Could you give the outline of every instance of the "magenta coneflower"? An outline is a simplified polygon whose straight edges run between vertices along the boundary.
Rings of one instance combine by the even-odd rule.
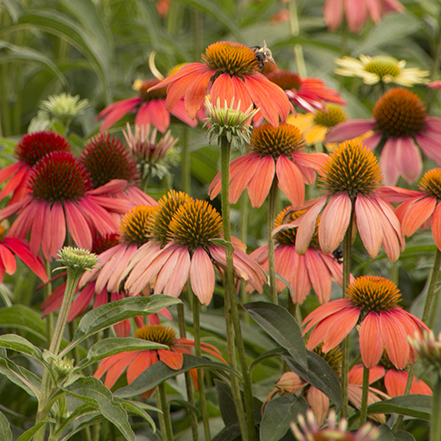
[[[428,158],[432,159],[436,164],[441,164],[441,151],[439,139],[441,135],[441,118],[428,117],[424,104],[417,95],[407,89],[395,88],[385,93],[376,103],[373,110],[373,118],[369,120],[351,120],[342,122],[330,130],[325,138],[325,142],[338,142],[356,137],[372,130],[373,134],[362,141],[371,150],[375,149],[380,143],[384,142],[380,158],[380,164],[382,171],[385,185],[394,185],[400,175],[410,184],[417,180],[421,174],[422,166],[422,161],[418,146]]]
[[[64,245],[67,230],[72,237],[73,242],[80,248],[91,249],[92,245],[92,238],[95,231],[103,235],[114,232],[117,228],[117,224],[112,216],[111,212],[122,213],[129,209],[128,201],[112,198],[108,196],[121,191],[126,187],[126,181],[113,181],[101,187],[92,190],[89,176],[83,165],[69,153],[63,152],[52,152],[40,160],[34,167],[33,172],[29,179],[29,187],[26,197],[0,211],[0,221],[15,214],[19,214],[9,232],[10,236],[24,238],[31,232],[30,247],[33,253],[37,254],[41,247],[45,259],[50,261]]]
[[[125,180],[128,186],[120,193],[113,196],[133,202],[133,206],[140,205],[156,205],[156,201],[137,187],[140,181],[136,163],[134,158],[124,145],[112,135],[108,134],[98,134],[85,145],[84,149],[79,158],[79,160],[84,166],[89,174],[93,188],[98,188],[108,183],[113,180]]]
[[[129,112],[138,111],[135,120],[135,124],[141,126],[148,124],[154,125],[160,132],[164,133],[170,125],[170,113],[179,119],[192,127],[196,127],[198,123],[197,120],[188,116],[185,110],[183,101],[177,103],[170,112],[166,108],[166,99],[167,95],[165,87],[157,90],[149,91],[152,87],[156,85],[161,81],[155,79],[142,82],[135,82],[135,88],[139,91],[139,96],[119,101],[108,106],[96,116],[96,120],[105,119],[100,127],[100,132],[105,132],[116,122]]]
[[[305,143],[299,129],[290,124],[280,124],[276,129],[269,124],[263,124],[252,131],[250,142],[250,152],[237,158],[231,162],[230,175],[230,203],[236,203],[246,187],[253,207],[260,207],[268,194],[274,179],[277,179],[279,188],[284,192],[295,208],[303,205],[305,192],[304,183],[311,184],[315,182],[315,172],[320,171],[327,159],[327,155],[323,153],[304,153]],[[210,185],[209,194],[212,200],[221,190],[221,176],[219,172]]]
[[[69,143],[64,137],[54,132],[41,131],[43,132],[36,132],[24,135],[13,151],[19,161],[4,168],[0,172],[0,184],[9,179],[9,181],[4,187],[0,193],[0,200],[9,194],[14,193],[9,203],[10,204],[17,202],[26,197],[27,186],[29,177],[35,164],[47,154],[56,151],[70,152],[71,150]]]
[[[174,109],[175,105],[183,98],[185,103],[185,107],[190,117],[195,118],[197,110],[203,105],[207,93],[209,93],[212,104],[219,100],[222,106],[224,102],[231,103],[233,96],[236,101],[241,103],[239,110],[244,112],[254,103],[260,110],[261,115],[273,126],[277,127],[279,120],[284,121],[292,107],[288,99],[283,91],[259,72],[261,68],[254,51],[250,47],[234,42],[223,41],[210,44],[202,57],[202,63],[190,63],[185,65],[176,73],[166,78],[149,91],[168,86],[166,102],[167,109]]]

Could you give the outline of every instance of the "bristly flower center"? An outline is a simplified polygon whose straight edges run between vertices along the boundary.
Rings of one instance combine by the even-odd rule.
[[[436,168],[426,172],[420,180],[419,187],[420,190],[430,197],[436,197],[438,201],[441,200],[441,168]]]
[[[385,76],[389,76],[394,77],[398,76],[402,70],[400,67],[399,63],[395,58],[387,56],[374,56],[365,66],[365,70],[370,73],[373,73],[377,75],[381,78]]]
[[[122,218],[120,226],[124,242],[140,246],[147,242],[150,238],[150,233],[152,216],[157,208],[156,206],[137,206],[131,210]]]
[[[153,87],[161,81],[156,79],[146,80],[147,81],[136,80],[133,86],[134,89],[138,91],[144,103],[145,102],[149,102],[155,100],[166,100],[166,88],[162,88],[148,92],[149,88]]]
[[[319,111],[315,114],[314,119],[314,123],[327,128],[331,128],[344,121],[347,120],[347,116],[343,109],[337,106],[329,105],[327,107],[327,112]]]
[[[299,90],[302,84],[301,77],[296,73],[285,70],[281,70],[279,71],[271,72],[265,75],[269,80],[277,85],[284,90]]]
[[[376,121],[376,128],[387,136],[397,137],[406,136],[412,136],[422,131],[425,125],[426,111],[424,104],[417,95],[410,91],[399,88],[395,88],[384,94],[376,103],[373,110],[373,115]]]
[[[305,142],[299,129],[291,124],[282,123],[276,128],[275,128],[269,124],[263,124],[253,130],[250,140],[250,146],[252,150],[261,156],[272,156],[275,160],[281,155],[290,156],[294,153],[303,151],[305,147]]]
[[[54,152],[47,155],[38,162],[35,166],[31,176],[29,185],[34,198],[40,200],[52,203],[56,202],[71,201],[77,201],[85,196],[86,192],[91,189],[91,182],[88,173],[84,167],[72,154],[64,152]]]
[[[111,248],[119,244],[121,239],[119,234],[115,233],[111,233],[103,236],[96,237],[93,241],[92,248],[92,252],[98,255]]]
[[[318,179],[332,195],[346,192],[351,198],[355,198],[359,194],[367,196],[373,193],[381,184],[381,170],[377,160],[373,153],[360,142],[351,140],[340,144],[334,149],[323,168],[323,176]]]
[[[388,311],[397,307],[401,299],[401,295],[396,285],[391,281],[383,277],[377,276],[361,276],[354,280],[354,281],[348,288],[346,292],[346,296],[353,304],[361,309],[364,313],[375,312]]]
[[[170,347],[174,346],[176,338],[176,332],[171,328],[167,326],[161,325],[148,325],[135,330],[135,338],[141,339],[158,343],[166,345]]]
[[[240,77],[249,76],[253,74],[259,70],[259,64],[254,52],[251,48],[242,44],[234,42],[227,42],[223,41],[214,43],[207,47],[204,55],[202,55],[202,61],[212,70],[216,71],[216,76],[226,73],[232,76],[236,76]]]

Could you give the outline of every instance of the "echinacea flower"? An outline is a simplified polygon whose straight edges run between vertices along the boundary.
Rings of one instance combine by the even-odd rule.
[[[126,271],[128,275],[124,286],[132,293],[140,291],[152,281],[155,280],[153,292],[179,297],[188,279],[194,293],[202,304],[210,303],[215,285],[215,271],[214,267],[222,273],[226,267],[226,253],[224,248],[217,244],[212,239],[219,239],[222,231],[222,219],[215,209],[206,201],[194,200],[188,197],[173,212],[169,209],[171,201],[176,198],[176,193],[159,200],[159,207],[153,218],[153,226],[151,232],[154,244],[149,248],[144,245],[133,255]],[[260,266],[255,262],[243,251],[236,248],[233,253],[233,262],[235,269],[235,276],[250,283],[257,290],[261,293],[263,285],[266,281],[266,276]],[[162,249],[159,243],[167,243]]]
[[[186,109],[190,118],[195,118],[197,110],[203,105],[206,93],[210,93],[210,99],[215,104],[219,98],[220,103],[230,103],[233,97],[242,104],[240,109],[243,113],[253,104],[259,109],[260,113],[272,126],[277,127],[279,120],[284,121],[292,107],[288,99],[283,91],[259,72],[261,67],[253,49],[240,43],[222,41],[211,44],[202,56],[202,63],[190,63],[185,65],[177,72],[166,78],[150,90],[167,87],[167,94],[166,103],[167,109],[172,110],[180,99],[184,99]]]
[[[375,441],[380,439],[380,431],[370,423],[366,423],[355,432],[346,431],[348,423],[346,419],[342,418],[338,426],[334,409],[329,412],[327,427],[321,429],[312,412],[309,408],[306,413],[306,419],[302,414],[297,415],[298,423],[291,423],[291,430],[298,441],[323,441],[327,440],[350,441]]]
[[[30,250],[28,242],[22,239],[14,237],[5,237],[5,229],[0,225],[0,283],[2,283],[6,273],[11,275],[15,273],[16,269],[16,262],[14,254],[20,258],[42,281],[46,282],[48,278],[45,266],[40,257],[36,257]]]
[[[424,370],[435,373],[438,378],[441,377],[441,331],[436,338],[434,331],[425,329],[422,334],[416,333],[408,338],[409,343],[415,352],[419,363],[423,366]]]
[[[417,84],[424,84],[428,81],[425,77],[429,76],[429,71],[422,71],[417,68],[405,68],[406,60],[399,61],[392,57],[388,56],[376,56],[372,57],[361,54],[358,59],[346,56],[341,59],[335,59],[335,63],[340,67],[333,71],[340,75],[350,77],[360,77],[365,84],[372,85],[381,82],[386,84],[393,83],[403,86],[411,87]]]
[[[137,169],[137,165],[134,158],[122,143],[112,135],[108,134],[98,134],[87,142],[79,158],[79,160],[84,166],[90,177],[93,189],[103,186],[113,180],[125,180],[127,183],[125,190],[113,196],[133,202],[132,206],[141,205],[156,205],[156,201],[137,187],[139,183],[139,173]]]
[[[342,267],[331,254],[321,252],[318,241],[316,229],[309,247],[304,255],[298,255],[295,250],[296,229],[290,229],[274,234],[275,250],[275,271],[290,284],[292,300],[294,304],[302,304],[312,288],[313,288],[321,304],[329,300],[332,288],[331,281],[335,281],[342,285]],[[286,208],[276,217],[275,228],[292,221],[302,215],[307,210],[295,211]],[[268,246],[264,245],[250,254],[262,267],[266,272],[268,269]],[[277,278],[276,284],[278,294],[285,288],[285,284]]]
[[[351,331],[355,326],[359,324],[359,342],[362,361],[367,368],[371,368],[378,364],[384,349],[393,365],[402,370],[413,357],[407,338],[416,332],[421,334],[422,329],[428,330],[426,325],[419,319],[398,306],[402,296],[395,284],[391,281],[382,277],[374,276],[362,276],[355,279],[349,286],[345,294],[345,298],[332,301],[320,306],[307,316],[304,321],[304,334],[315,326],[309,337],[307,347],[309,351],[323,341],[322,351],[326,352],[338,345]]]
[[[167,94],[165,88],[160,88],[157,90],[149,90],[160,82],[156,79],[143,81],[135,81],[134,88],[139,94],[137,97],[125,99],[114,103],[108,106],[97,115],[96,120],[104,119],[100,127],[100,132],[105,132],[115,123],[128,113],[136,111],[135,124],[142,127],[147,124],[153,124],[162,134],[166,131],[170,124],[170,113],[185,123],[192,127],[196,127],[198,123],[195,117],[191,118],[186,113],[183,102],[177,102],[173,109],[166,110],[166,100]]]
[[[127,201],[108,196],[121,191],[126,187],[126,181],[113,181],[99,188],[92,189],[89,176],[82,164],[69,153],[57,151],[45,155],[34,167],[32,174],[29,179],[29,187],[25,198],[0,210],[0,221],[13,215],[18,214],[9,231],[9,236],[25,239],[30,231],[30,249],[36,255],[41,247],[45,259],[50,261],[64,245],[67,232],[71,235],[73,241],[78,247],[91,250],[92,244],[92,238],[95,231],[103,235],[114,232],[118,227],[111,213],[121,213],[127,211],[130,207]]]
[[[35,164],[47,154],[56,151],[70,152],[71,150],[69,143],[64,137],[54,132],[41,131],[24,135],[13,151],[19,161],[4,168],[0,172],[0,184],[9,179],[0,193],[0,201],[9,194],[14,193],[9,203],[12,204],[21,200],[26,196],[27,188],[29,177]]]
[[[164,363],[170,368],[174,370],[178,370],[182,368],[184,359],[183,354],[192,354],[192,349],[195,345],[194,341],[183,338],[177,338],[174,330],[169,327],[161,325],[148,325],[135,331],[135,338],[137,338],[169,346],[163,349],[141,350],[124,352],[104,358],[101,362],[99,367],[93,376],[100,379],[107,372],[104,385],[110,389],[127,368],[127,381],[129,385],[143,372],[156,362],[160,361]],[[201,342],[201,349],[205,352],[217,358],[225,363],[218,349],[210,344]],[[153,390],[149,390],[141,395],[142,398],[147,398],[152,394]],[[192,370],[192,375],[197,377],[196,370]],[[197,385],[197,381],[193,382]]]
[[[327,159],[327,155],[322,153],[304,153],[305,145],[300,132],[297,128],[289,124],[281,124],[275,128],[268,123],[255,128],[251,134],[250,145],[251,152],[241,156],[232,161],[230,167],[230,203],[236,203],[243,191],[247,187],[252,207],[261,207],[275,179],[277,179],[279,187],[295,207],[303,206],[305,192],[304,183],[311,184],[315,182],[315,172],[320,171]],[[219,172],[210,185],[209,194],[212,200],[221,190],[221,176]]]
[[[319,245],[324,253],[332,253],[343,240],[350,224],[352,213],[355,213],[355,223],[362,241],[367,251],[372,258],[376,256],[382,244],[387,255],[391,261],[397,260],[400,253],[400,245],[404,248],[404,241],[401,235],[400,225],[391,205],[383,200],[378,191],[381,186],[381,174],[377,159],[364,145],[356,141],[349,141],[341,144],[333,150],[322,170],[322,176],[318,177],[325,190],[325,194],[315,200],[313,205],[301,216],[290,223],[279,226],[274,233],[291,228],[299,227],[296,234],[296,253],[305,255],[315,230],[315,224],[318,216],[322,211],[318,232]]]
[[[395,211],[397,216],[401,223],[402,232],[404,236],[412,236],[418,228],[424,230],[431,226],[432,234],[437,248],[441,251],[441,206],[439,203],[441,196],[441,168],[436,168],[426,172],[420,180],[419,187],[419,191],[405,189],[397,187],[384,187],[381,191],[383,198],[393,203],[403,202]]]
[[[285,70],[276,70],[265,75],[269,80],[277,85],[284,90],[289,100],[294,104],[299,106],[309,112],[315,113],[317,110],[326,111],[326,106],[325,102],[329,102],[344,105],[348,103],[332,88],[326,87],[325,82],[317,78],[303,78],[296,73]]]
[[[385,185],[394,185],[400,175],[410,184],[419,178],[422,168],[421,156],[417,146],[422,150],[425,155],[436,163],[441,165],[441,152],[439,139],[441,135],[441,118],[428,117],[424,104],[417,95],[407,89],[395,88],[385,93],[376,103],[373,110],[373,118],[369,120],[351,120],[340,123],[328,132],[325,142],[338,142],[359,136],[371,130],[373,134],[362,142],[371,150],[384,143],[380,157],[380,165],[382,170]]]
[[[383,17],[387,12],[404,12],[404,7],[398,0],[366,0],[352,1],[330,0],[326,0],[324,12],[324,19],[327,26],[330,31],[334,31],[339,28],[342,23],[344,14],[350,31],[353,33],[358,33],[363,25],[367,22],[369,15],[376,25]]]
[[[404,395],[409,375],[407,371],[403,370],[399,370],[391,368],[387,370],[384,376],[384,384],[388,394],[391,398],[398,396]],[[411,394],[415,394],[432,395],[432,391],[430,387],[423,381],[417,378],[413,377],[411,387],[409,393]]]

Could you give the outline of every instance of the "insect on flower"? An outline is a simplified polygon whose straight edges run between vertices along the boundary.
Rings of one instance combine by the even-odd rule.
[[[271,63],[275,64],[274,60],[273,60],[271,51],[267,46],[265,41],[264,40],[264,45],[263,47],[259,46],[252,46],[251,48],[254,52],[257,60],[259,63],[260,69],[263,69],[268,62],[273,62]]]

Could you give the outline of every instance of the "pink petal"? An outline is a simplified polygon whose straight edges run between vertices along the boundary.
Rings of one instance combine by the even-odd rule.
[[[187,249],[182,248],[179,253],[179,258],[176,266],[178,270],[176,272],[170,279],[164,289],[164,294],[176,297],[180,295],[189,277],[190,265],[190,255]]]
[[[305,190],[302,175],[295,163],[291,161],[284,155],[280,155],[276,163],[276,172],[279,182],[279,187],[293,205],[295,207],[301,207],[303,204],[305,196]]]
[[[397,161],[398,170],[409,185],[416,181],[421,174],[422,168],[422,161],[419,149],[417,147],[411,138],[407,137],[401,137],[397,139]]]
[[[407,210],[402,220],[402,231],[405,236],[411,236],[426,220],[430,218],[434,212],[435,208],[437,204],[436,197],[425,197],[414,202],[409,210]]]
[[[369,198],[359,194],[356,199],[355,202],[356,224],[361,238],[366,249],[371,257],[373,258],[378,254],[382,241],[382,229],[381,224],[378,218],[379,212],[380,210],[372,202]]]
[[[327,134],[325,138],[325,143],[336,142],[340,142],[360,136],[371,130],[375,128],[375,119],[367,120],[355,119],[342,122],[331,129]]]
[[[377,364],[381,357],[384,347],[383,337],[380,331],[380,318],[378,314],[372,311],[365,317],[360,327],[359,338],[360,351],[363,363],[366,367],[371,368]]]
[[[198,298],[202,305],[206,305],[210,303],[213,294],[215,283],[215,276],[212,262],[203,248],[197,248],[193,254],[190,267],[190,281],[194,293]]]
[[[380,331],[383,337],[385,348],[391,362],[399,369],[404,369],[409,359],[409,355],[410,349],[405,330],[399,320],[390,312],[381,311],[380,314]]]
[[[308,274],[315,292],[321,304],[325,303],[330,298],[331,292],[331,279],[328,270],[326,266],[316,251],[312,249],[308,249],[305,254],[305,260],[306,266],[308,270]]]
[[[259,162],[257,171],[251,179],[248,184],[248,192],[252,207],[256,208],[262,205],[269,191],[273,181],[275,172],[275,168],[274,159],[270,156],[266,156],[261,158]]]

